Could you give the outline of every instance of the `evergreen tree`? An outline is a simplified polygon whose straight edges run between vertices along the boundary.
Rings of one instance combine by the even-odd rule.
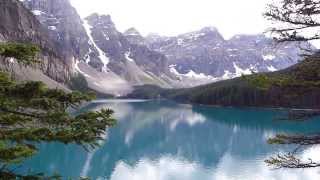
[[[281,42],[286,41],[303,41],[316,40],[320,39],[319,29],[320,25],[320,21],[319,17],[320,13],[320,0],[282,0],[278,1],[275,1],[271,4],[269,4],[265,16],[275,24],[275,28],[274,26],[270,31],[276,34],[276,38]]]
[[[294,41],[304,41],[319,40],[320,38],[319,30],[320,24],[320,0],[281,0],[268,5],[268,9],[265,15],[268,19],[274,22],[275,26],[271,30],[271,32],[276,34],[276,38],[279,42]],[[318,135],[305,136],[301,135],[287,135],[279,135],[269,140],[269,143],[274,144],[294,144],[298,145],[298,148],[287,154],[280,154],[275,157],[271,157],[266,163],[271,166],[277,168],[305,168],[320,167],[320,162],[315,162],[310,159],[308,162],[304,161],[296,157],[296,153],[305,146],[316,145],[320,144],[320,136]],[[316,69],[316,74],[312,74],[314,80],[318,78],[319,69]],[[285,79],[281,84],[287,83],[292,84],[292,80],[289,81]],[[309,67],[303,71],[309,72],[311,67]],[[309,87],[317,86],[316,84]],[[301,82],[297,85],[303,84]]]
[[[96,112],[88,112],[73,116],[67,111],[71,108],[77,108],[82,102],[91,100],[95,98],[95,94],[89,93],[85,94],[78,92],[67,93],[58,89],[49,89],[41,82],[23,82],[19,83],[12,79],[9,74],[0,71],[0,177],[3,179],[39,179],[45,177],[41,174],[31,175],[20,175],[10,171],[9,166],[19,163],[37,153],[36,143],[58,141],[66,144],[71,143],[75,143],[80,145],[87,149],[94,148],[98,145],[96,140],[100,140],[106,128],[114,125],[116,121],[112,117],[113,111],[108,109],[103,109]],[[12,63],[12,59],[22,65],[29,66],[39,62],[36,57],[39,51],[39,47],[29,44],[8,43],[4,44],[0,44],[0,58],[4,61],[0,63]]]

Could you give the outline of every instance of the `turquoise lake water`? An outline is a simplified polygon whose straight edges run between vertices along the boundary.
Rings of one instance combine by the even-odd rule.
[[[116,112],[114,116],[118,121],[116,126],[108,130],[105,142],[101,142],[101,148],[87,153],[82,147],[74,145],[65,145],[58,143],[42,144],[38,146],[40,150],[38,154],[24,163],[18,171],[25,172],[43,172],[49,174],[57,172],[64,177],[75,178],[81,176],[86,176],[95,179],[126,180],[274,180],[320,180],[320,169],[296,170],[275,170],[265,165],[264,160],[273,155],[291,150],[295,147],[268,145],[266,140],[278,133],[316,133],[320,131],[320,117],[304,122],[292,122],[275,120],[284,115],[284,111],[247,108],[218,108],[201,106],[181,105],[172,102],[162,101],[115,100],[113,101],[96,101],[83,108],[81,111],[92,110],[98,110],[102,108],[111,108]],[[320,147],[309,147],[301,153],[301,158],[311,158],[315,160],[320,159],[316,152],[320,152]]]

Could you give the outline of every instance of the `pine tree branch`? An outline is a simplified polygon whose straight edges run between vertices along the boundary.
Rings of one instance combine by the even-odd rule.
[[[34,118],[41,119],[39,118],[43,118],[46,116],[42,116],[34,114],[33,114],[22,112],[16,111],[5,109],[0,107],[0,114],[1,112],[1,111],[5,113],[17,114],[20,115]]]

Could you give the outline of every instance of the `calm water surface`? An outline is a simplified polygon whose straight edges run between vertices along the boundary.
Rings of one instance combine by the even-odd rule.
[[[314,133],[320,131],[320,117],[306,122],[291,122],[274,120],[284,113],[280,111],[256,109],[215,108],[201,106],[181,105],[165,101],[97,101],[90,104],[81,111],[102,109],[110,106],[116,112],[114,116],[119,120],[117,126],[108,131],[106,141],[101,143],[101,148],[91,152],[87,152],[77,145],[65,145],[58,143],[43,144],[39,145],[40,153],[26,162],[19,171],[43,172],[50,174],[57,172],[65,177],[72,177],[87,176],[93,179],[128,180],[267,180],[277,179],[290,180],[320,180],[320,169],[304,170],[271,170],[263,161],[274,154],[289,151],[293,147],[268,145],[265,140],[278,133]],[[320,159],[318,154],[320,147],[310,147],[300,154],[304,158]]]

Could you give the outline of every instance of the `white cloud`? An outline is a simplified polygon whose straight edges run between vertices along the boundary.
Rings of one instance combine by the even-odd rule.
[[[135,27],[145,35],[152,32],[158,33],[164,35],[174,35],[199,29],[205,26],[216,26],[226,38],[229,38],[235,34],[241,33],[248,34],[258,33],[264,31],[266,27],[266,20],[262,17],[266,4],[267,0],[243,0],[239,1],[231,0],[150,0],[89,0],[70,0],[78,10],[83,18],[84,17],[94,12],[97,12],[103,14],[110,14],[118,28],[122,31],[130,27]]]
[[[233,156],[227,152],[220,160],[215,168],[204,167],[196,162],[192,162],[179,158],[167,156],[164,156],[157,160],[152,160],[145,158],[131,166],[121,161],[117,164],[111,176],[110,180],[120,180],[125,179],[138,180],[142,179],[155,180],[178,179],[189,180],[197,179],[206,180],[240,180],[288,180],[286,179],[295,180],[318,180],[320,177],[318,170],[314,169],[300,169],[287,170],[283,169],[279,170],[273,170],[266,166],[266,164],[262,161],[272,155],[263,156],[259,159],[249,160],[244,160]]]

